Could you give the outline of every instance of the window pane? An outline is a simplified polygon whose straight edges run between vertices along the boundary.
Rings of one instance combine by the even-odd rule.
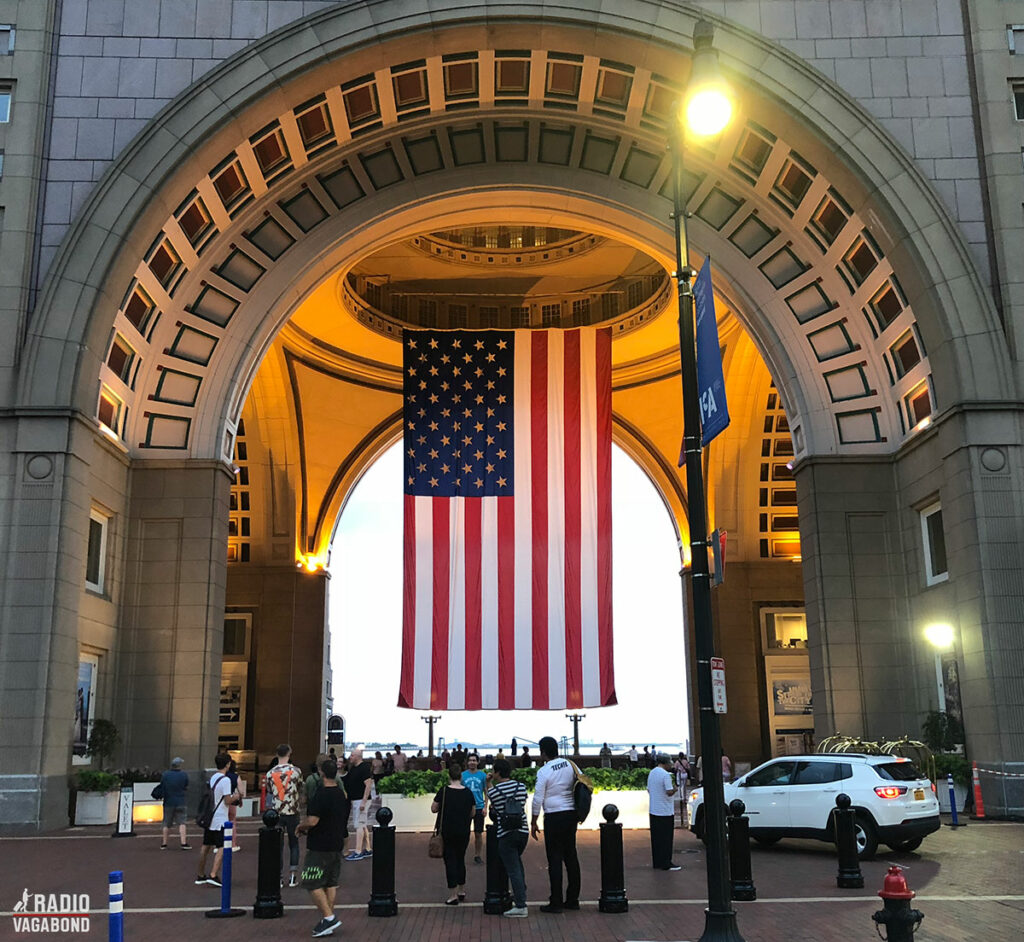
[[[103,523],[95,519],[90,519],[87,555],[87,561],[86,582],[94,586],[100,586],[103,536]]]
[[[933,577],[945,574],[948,570],[941,509],[929,515],[926,519],[926,524],[928,536],[928,548],[931,574]]]

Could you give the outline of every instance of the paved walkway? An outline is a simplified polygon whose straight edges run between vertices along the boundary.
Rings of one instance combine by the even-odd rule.
[[[927,839],[918,853],[894,854],[883,847],[876,861],[864,863],[865,890],[836,890],[834,853],[829,845],[805,841],[784,841],[772,848],[753,847],[752,860],[759,901],[736,904],[739,929],[747,942],[875,939],[871,914],[879,907],[878,892],[890,860],[906,868],[907,879],[926,918],[916,938],[920,942],[1010,941],[1024,938],[1024,824],[974,822],[957,832],[947,827]],[[703,928],[706,885],[704,849],[686,832],[676,831],[676,858],[684,870],[673,873],[651,871],[647,832],[626,831],[625,838],[628,914],[598,914],[599,858],[597,834],[581,834],[579,844],[584,877],[583,910],[549,917],[536,911],[548,892],[543,848],[532,841],[525,855],[531,914],[527,920],[510,920],[483,914],[484,867],[469,864],[469,903],[455,908],[440,905],[446,895],[441,862],[426,858],[427,835],[399,834],[396,880],[400,914],[394,919],[370,919],[365,911],[370,889],[370,861],[344,863],[338,899],[342,927],[334,938],[431,942],[558,940],[609,942],[679,942],[698,939]],[[88,893],[91,901],[91,932],[83,938],[106,938],[107,872],[120,868],[125,874],[125,937],[128,942],[191,940],[216,934],[219,942],[308,938],[317,917],[302,889],[282,890],[286,910],[283,919],[255,923],[250,915],[256,887],[256,823],[241,825],[242,852],[234,858],[233,904],[248,911],[243,918],[214,922],[204,919],[203,911],[220,906],[220,890],[193,884],[198,849],[159,851],[159,831],[143,825],[135,839],[111,840],[108,829],[76,829],[35,837],[0,839],[0,939],[26,938],[15,933],[12,911],[24,893]]]

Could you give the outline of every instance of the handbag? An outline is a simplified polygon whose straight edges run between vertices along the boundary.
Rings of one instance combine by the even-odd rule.
[[[444,858],[444,841],[443,836],[440,831],[441,823],[444,812],[444,805],[447,789],[446,785],[442,791],[441,803],[441,807],[438,813],[434,831],[428,842],[428,857],[436,859]]]
[[[164,783],[160,782],[152,789],[151,796],[155,800],[162,800],[164,797],[164,789],[163,784]]]
[[[570,762],[574,770],[576,778],[573,788],[573,801],[578,823],[583,823],[589,814],[591,808],[593,789],[591,780],[583,775],[575,763]]]

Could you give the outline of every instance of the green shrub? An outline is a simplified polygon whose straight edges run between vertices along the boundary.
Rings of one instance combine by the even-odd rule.
[[[968,786],[971,782],[971,769],[966,758],[962,755],[952,754],[936,754],[934,758],[936,782],[940,788],[947,780],[947,775],[952,772],[954,783],[963,786]]]
[[[88,740],[86,752],[87,757],[99,759],[100,770],[102,770],[121,742],[119,731],[114,723],[105,719],[96,719]]]
[[[76,774],[76,785],[78,790],[84,792],[109,792],[120,788],[121,780],[117,774],[95,770],[82,770]]]
[[[148,767],[135,767],[118,769],[113,774],[118,776],[122,785],[132,785],[139,783],[157,782],[160,780],[162,771]]]
[[[378,783],[378,793],[383,794],[399,794],[409,798],[425,795],[434,795],[448,780],[447,773],[423,771],[408,771],[387,776]],[[593,782],[595,790],[606,791],[645,790],[649,769],[626,769],[622,770],[594,768],[582,770]],[[517,768],[512,770],[512,778],[524,784],[531,793],[536,787],[537,768]]]
[[[425,795],[433,795],[450,780],[447,773],[426,771],[407,771],[386,776],[378,784],[377,790],[379,794],[398,794],[410,798]]]
[[[935,752],[951,751],[956,745],[964,743],[964,734],[962,726],[956,718],[944,712],[936,711],[929,711],[922,725],[922,735],[925,743]]]

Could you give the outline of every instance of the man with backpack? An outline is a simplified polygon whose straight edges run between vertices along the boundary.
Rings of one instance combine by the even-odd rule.
[[[226,772],[232,758],[226,754],[218,754],[215,758],[216,771],[201,796],[196,821],[204,829],[203,842],[198,862],[197,875],[194,881],[196,885],[208,884],[218,887],[222,885],[219,876],[224,853],[218,852],[223,846],[223,828],[229,817],[228,806],[236,801],[235,793]],[[214,858],[210,874],[206,876],[206,862],[212,848]]]
[[[574,763],[558,757],[558,745],[553,737],[547,736],[540,739],[539,746],[543,766],[538,770],[532,806],[532,819],[531,834],[535,840],[539,840],[538,818],[544,810],[544,839],[549,871],[550,891],[549,903],[540,907],[542,913],[557,914],[567,910],[578,910],[581,879],[576,843],[576,835],[578,820],[574,796],[577,777]],[[562,894],[562,870],[564,864],[567,876],[564,900]]]
[[[493,783],[487,793],[490,804],[490,815],[496,826],[496,833],[499,856],[509,877],[514,905],[502,914],[507,917],[528,917],[525,876],[521,856],[528,842],[529,834],[526,821],[525,805],[527,800],[527,791],[524,784],[512,779],[510,762],[503,758],[496,758],[493,763]]]
[[[296,830],[299,823],[299,784],[302,780],[301,770],[290,763],[291,747],[287,744],[281,744],[276,748],[277,762],[266,774],[266,790],[269,806],[278,812],[281,826],[285,828],[288,835],[290,870],[289,887],[298,887],[299,842]]]

